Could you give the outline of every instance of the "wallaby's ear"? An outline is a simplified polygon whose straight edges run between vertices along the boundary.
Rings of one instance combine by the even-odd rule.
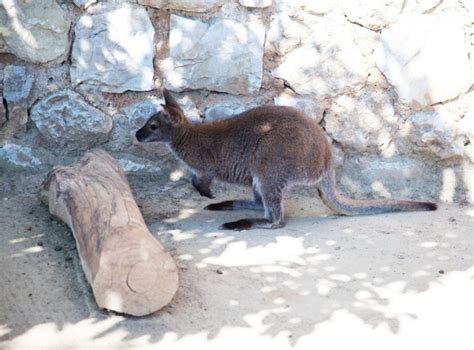
[[[185,123],[186,121],[186,117],[185,117],[183,112],[182,111],[179,107],[177,109],[176,107],[163,104],[161,104],[161,105],[166,113],[167,117],[168,116],[171,123],[176,124]]]
[[[177,102],[168,90],[166,88],[164,89],[163,90],[163,97],[164,95],[165,105],[168,107],[172,107],[179,110],[182,114],[183,112],[181,108]]]

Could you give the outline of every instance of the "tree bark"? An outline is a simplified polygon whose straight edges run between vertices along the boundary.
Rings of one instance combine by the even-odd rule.
[[[43,202],[49,206],[49,211],[67,224],[73,232],[85,274],[92,287],[94,296],[99,307],[136,316],[143,316],[158,310],[170,302],[178,287],[178,271],[173,259],[160,243],[152,236],[145,223],[133,196],[124,172],[113,158],[105,151],[98,149],[87,152],[79,162],[71,166],[60,166],[53,168],[41,186],[40,196]]]

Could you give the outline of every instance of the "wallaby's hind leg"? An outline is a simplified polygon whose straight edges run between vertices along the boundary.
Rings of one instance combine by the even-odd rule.
[[[282,189],[276,186],[272,188],[268,186],[270,188],[262,188],[262,198],[265,210],[264,218],[271,224],[271,228],[280,228],[285,226],[284,216],[284,212],[282,196]]]
[[[264,208],[261,196],[254,185],[253,190],[252,200],[231,200],[215,203],[209,205],[204,208],[206,210],[216,211],[231,210],[241,209],[258,210],[263,210]]]
[[[221,229],[240,230],[246,230],[252,228],[266,228],[273,229],[280,228],[285,226],[284,217],[284,213],[282,201],[282,191],[278,188],[268,188],[265,193],[266,188],[262,188],[262,199],[265,212],[264,218],[257,219],[253,218],[243,219],[237,221],[225,223],[221,225]]]

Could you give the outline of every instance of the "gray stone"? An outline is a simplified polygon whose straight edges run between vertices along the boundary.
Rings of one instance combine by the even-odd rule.
[[[31,73],[27,70],[25,66],[9,65],[4,68],[3,93],[4,97],[8,103],[24,103],[26,108],[26,101],[31,91],[33,83],[33,78]]]
[[[246,109],[244,106],[236,103],[228,103],[226,104],[217,104],[213,106],[206,109],[204,113],[205,121],[212,121],[217,120],[236,115],[245,111]]]
[[[441,159],[462,158],[464,151],[463,147],[456,139],[456,124],[451,121],[447,116],[434,112],[425,111],[416,113],[410,116],[406,125],[402,128],[401,132],[406,134],[407,139],[414,145],[417,152],[430,153],[435,157]]]
[[[395,113],[390,97],[386,94],[382,92],[368,90],[361,95],[355,97],[344,95],[337,97],[325,117],[325,128],[329,135],[346,149],[350,149],[365,153],[370,151],[375,152],[380,152],[386,149],[389,145],[393,136],[398,129],[398,118]]]
[[[0,158],[14,165],[19,166],[25,168],[32,168],[37,167],[43,165],[40,159],[34,156],[31,148],[14,144],[6,144],[0,147]]]
[[[465,138],[463,141],[466,157],[471,161],[469,162],[474,163],[474,98],[470,103],[466,112],[464,116],[457,125],[457,134]]]
[[[225,0],[137,0],[138,3],[144,5],[157,8],[161,8],[177,10],[197,12],[207,12],[211,11],[224,4]]]
[[[154,30],[145,8],[137,5],[124,4],[119,6],[104,4],[104,8],[101,12],[92,14],[86,13],[81,16],[75,27],[75,37],[72,53],[71,79],[73,84],[82,84],[95,87],[102,91],[120,93],[128,90],[139,91],[146,91],[154,88],[153,74],[154,76],[153,59],[155,54],[154,35]]]
[[[69,65],[54,65],[56,66],[37,67],[31,72],[34,77],[34,83],[30,94],[28,100],[28,108],[36,101],[56,91],[67,88],[70,84],[69,73]]]
[[[9,143],[19,132],[26,131],[26,127],[28,120],[28,110],[25,104],[16,103],[8,104],[8,119],[3,127],[0,131],[0,144]]]
[[[109,138],[108,142],[102,147],[107,150],[113,152],[119,152],[124,151],[132,145],[132,141],[129,124],[127,117],[122,113],[118,113],[113,116],[113,127],[111,132]]]
[[[401,16],[396,23],[382,31],[380,44],[375,52],[376,64],[396,90],[401,100],[415,108],[422,108],[429,105],[451,99],[468,90],[472,83],[470,65],[462,20],[459,16],[447,13],[426,15],[410,14]]]
[[[470,20],[471,25],[473,22],[474,24],[474,2],[470,0],[461,0],[459,1],[465,9]],[[436,0],[439,2],[442,0]]]
[[[344,0],[340,3],[345,14],[350,21],[361,25],[372,30],[379,30],[385,27],[391,23],[395,22],[401,12],[404,0],[389,0],[385,1],[375,0]]]
[[[266,45],[270,50],[274,51],[279,55],[285,55],[285,54],[301,45],[303,38],[310,34],[310,30],[304,23],[295,20],[286,12],[280,12],[273,15],[267,35],[266,40]]]
[[[278,12],[285,12],[293,17],[297,17],[304,12],[314,15],[324,15],[332,11],[337,3],[333,0],[293,0],[289,1],[283,0],[275,0],[274,5]]]
[[[266,53],[274,51],[281,56],[285,55],[290,51],[308,42],[311,42],[315,34],[314,29],[321,27],[321,21],[327,17],[320,17],[329,13],[335,5],[334,1],[330,0],[317,1],[309,0],[295,0],[291,1],[276,1],[272,7],[275,11],[272,15],[269,29],[266,36]],[[337,17],[338,26],[341,24],[345,25],[347,21]]]
[[[322,119],[324,110],[328,108],[327,103],[318,101],[313,98],[309,98],[300,96],[295,96],[287,94],[282,94],[274,98],[275,105],[291,106],[299,109],[303,111],[307,115],[314,119],[319,123]]]
[[[166,87],[174,91],[182,91],[186,89],[204,89],[235,94],[251,94],[257,92],[261,87],[263,68],[263,46],[265,31],[262,25],[258,23],[240,23],[232,20],[218,19],[210,24],[196,20],[175,15],[171,15],[169,44],[170,48],[170,55],[164,64],[164,78]]]
[[[78,7],[85,9],[90,6],[97,3],[99,1],[97,0],[73,0],[74,4]]]
[[[438,196],[439,173],[436,167],[428,163],[424,160],[414,157],[404,156],[399,156],[391,158],[381,158],[374,156],[366,156],[353,155],[346,156],[343,167],[337,173],[341,191],[344,193],[357,198],[378,197],[407,198],[415,198],[419,200],[426,196]]]
[[[26,68],[25,66],[9,65],[4,68],[3,73],[3,96],[7,104],[8,112],[5,111],[4,126],[0,132],[0,143],[3,144],[8,143],[20,132],[26,130],[26,125],[28,121],[28,106],[27,101],[32,89],[33,82],[33,78],[31,74]],[[8,113],[8,120],[6,120],[6,113]]]
[[[263,8],[268,7],[272,5],[272,0],[239,0],[240,5],[251,8]]]
[[[0,129],[7,121],[6,110],[4,106],[3,101],[0,101]]]
[[[404,13],[410,13],[408,12],[416,13],[420,14],[429,11],[440,4],[443,0],[407,0],[405,5],[404,8]]]
[[[344,23],[344,19],[336,16],[330,16],[328,18],[316,23],[312,28],[314,34],[306,39],[302,45],[288,53],[281,64],[272,71],[272,76],[286,80],[300,95],[333,96],[359,89],[367,79],[367,74],[369,67],[366,59],[354,42],[353,29],[349,25]],[[337,26],[338,30],[334,30]]]
[[[128,174],[133,174],[137,173],[144,174],[142,173],[153,174],[158,175],[163,173],[163,170],[159,167],[155,165],[156,163],[146,159],[143,159],[129,155],[117,155],[117,161],[124,171]]]
[[[53,145],[67,151],[88,149],[93,146],[107,141],[112,128],[112,119],[85,101],[82,96],[71,90],[62,90],[51,95],[43,99],[34,105],[31,111],[31,117],[42,136]]]
[[[55,0],[42,0],[28,1],[11,0],[4,1],[0,7],[0,32],[2,35],[0,38],[0,52],[11,53],[26,61],[37,63],[44,63],[66,57],[69,46],[69,39],[68,37],[70,22],[66,14],[56,2]]]

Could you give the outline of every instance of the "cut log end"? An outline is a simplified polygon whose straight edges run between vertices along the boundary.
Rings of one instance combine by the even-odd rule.
[[[118,312],[139,316],[147,315],[162,308],[170,302],[178,287],[178,271],[173,259],[152,236],[144,236],[141,230],[132,230],[121,233],[115,232],[114,238],[107,241],[103,249],[106,253],[101,257],[100,267],[93,281],[93,289],[96,302],[100,307]]]
[[[116,279],[111,279],[107,273],[98,273],[93,283],[94,296],[98,305],[102,308],[136,316],[142,316],[150,314],[166,306],[172,299],[178,287],[178,276],[176,267],[171,257],[167,253],[166,255],[139,262],[129,267],[128,273],[123,277],[122,283],[117,283]]]

